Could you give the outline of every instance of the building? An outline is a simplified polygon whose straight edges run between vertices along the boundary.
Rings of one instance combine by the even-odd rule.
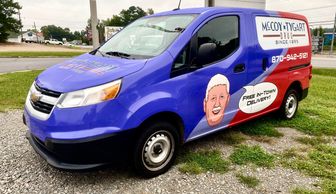
[[[334,33],[324,33],[323,36],[324,40],[324,44],[322,45],[331,45],[332,37],[333,37],[332,34]],[[336,32],[334,36],[336,39]]]
[[[208,7],[218,6],[231,7],[237,7],[248,8],[252,8],[265,9],[266,7],[266,0],[205,0],[205,6]]]
[[[37,43],[37,42],[41,43],[44,42],[44,37],[42,33],[40,32],[36,33],[32,31],[25,31],[27,32],[23,32],[22,37],[22,42],[21,39],[21,35],[18,36],[18,41],[21,42],[31,43],[33,42]]]

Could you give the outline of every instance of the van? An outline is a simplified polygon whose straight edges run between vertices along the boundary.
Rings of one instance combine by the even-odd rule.
[[[275,111],[284,119],[292,119],[297,111],[299,102],[307,96],[310,80],[312,76],[311,53],[311,37],[307,19],[303,16],[290,13],[252,9],[215,7],[217,8],[198,8],[175,10],[147,16],[135,21],[116,34],[100,47],[90,52],[48,68],[36,78],[29,91],[24,110],[24,122],[28,127],[27,137],[32,147],[52,166],[62,169],[88,169],[105,165],[126,155],[138,173],[149,177],[158,175],[168,170],[173,162],[179,147],[185,143],[238,124]]]

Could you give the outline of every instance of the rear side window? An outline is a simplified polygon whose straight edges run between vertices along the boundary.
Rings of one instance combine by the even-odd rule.
[[[225,58],[234,52],[239,46],[239,20],[238,16],[222,16],[211,20],[207,23],[199,30],[197,34],[198,48],[203,44],[208,43],[216,43],[216,54],[212,58],[209,64],[221,60]],[[207,64],[202,64],[205,65]]]

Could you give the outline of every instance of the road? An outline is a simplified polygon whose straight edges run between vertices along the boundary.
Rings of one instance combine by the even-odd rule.
[[[334,57],[315,56],[314,56],[311,63],[313,64],[313,67],[328,68],[336,68],[336,58]]]
[[[0,58],[0,73],[5,73],[19,71],[29,70],[40,69],[44,69],[53,65],[69,59],[70,58]]]
[[[70,58],[0,58],[0,73],[5,73],[19,71],[38,69],[44,69],[53,65],[69,59]],[[312,63],[314,67],[328,68],[336,68],[336,57],[335,57],[314,56],[312,60]]]

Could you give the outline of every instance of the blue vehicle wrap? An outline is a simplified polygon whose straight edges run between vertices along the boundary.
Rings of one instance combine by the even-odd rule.
[[[199,14],[165,51],[158,56],[148,59],[128,60],[130,59],[100,57],[89,54],[85,54],[49,68],[39,75],[35,81],[37,86],[62,93],[74,91],[104,84],[122,78],[122,86],[117,98],[97,104],[73,108],[60,108],[55,106],[47,119],[43,120],[36,118],[26,109],[24,113],[28,127],[33,135],[44,141],[48,139],[73,140],[111,134],[136,128],[141,125],[144,121],[152,116],[162,112],[170,112],[180,117],[183,125],[183,138],[184,142],[194,139],[251,118],[258,116],[260,112],[247,113],[238,108],[243,96],[247,91],[246,86],[253,87],[265,82],[276,84],[277,93],[272,104],[265,108],[263,113],[278,109],[290,83],[281,81],[292,75],[278,73],[288,69],[288,65],[294,65],[289,61],[267,63],[267,71],[260,69],[263,59],[271,60],[272,56],[283,56],[292,52],[298,52],[293,48],[283,48],[264,51],[259,44],[254,20],[249,18],[258,16],[269,17],[285,17],[285,13],[251,9],[229,8],[197,8],[191,9],[172,11],[156,14],[146,17],[152,17],[179,14]],[[239,17],[239,48],[225,59],[214,64],[195,71],[171,78],[172,65],[176,57],[187,44],[193,36],[205,23],[217,17],[226,15],[233,15]],[[225,75],[230,84],[229,92],[230,97],[220,124],[210,125],[204,110],[208,82],[217,74]],[[247,73],[235,73],[233,64],[246,64]],[[302,88],[309,87],[307,79],[303,84]],[[302,63],[310,60],[310,55]]]

